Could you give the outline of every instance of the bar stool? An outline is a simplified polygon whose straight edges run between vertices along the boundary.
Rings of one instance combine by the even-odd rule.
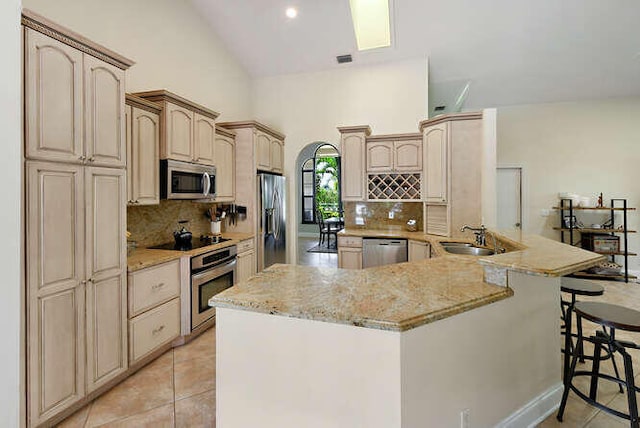
[[[565,376],[568,369],[571,351],[573,350],[573,342],[570,337],[577,337],[581,334],[582,328],[581,323],[577,323],[578,334],[572,333],[572,316],[573,308],[576,302],[576,295],[587,296],[600,296],[604,294],[604,287],[592,281],[577,278],[563,277],[561,280],[561,291],[567,293],[571,294],[571,301],[566,301],[561,298],[561,318],[564,323],[562,333],[565,337],[565,348],[561,350],[564,355],[564,364]],[[580,361],[584,362],[585,358],[583,350],[583,345],[582,341],[578,341],[577,345],[581,356]],[[568,331],[571,335],[566,335]]]
[[[596,332],[596,335],[589,338],[582,338],[582,331],[578,333],[578,340],[586,340],[594,344],[593,365],[591,371],[576,371],[577,362],[580,356],[578,346],[573,348],[572,358],[570,368],[565,379],[563,396],[557,416],[558,421],[562,420],[568,396],[570,390],[574,391],[578,396],[588,403],[602,410],[628,420],[632,428],[640,428],[640,423],[636,398],[636,392],[640,392],[640,388],[636,387],[634,383],[634,375],[631,355],[627,351],[627,349],[640,349],[635,343],[615,339],[616,329],[636,332],[640,332],[640,312],[635,310],[616,305],[599,302],[577,302],[574,306],[578,324],[584,318],[601,326],[609,328],[609,334],[605,330]],[[597,401],[598,379],[603,379],[615,382],[626,387],[629,412],[629,415],[606,406]],[[623,357],[625,378],[621,379],[618,375],[612,376],[599,372],[602,348],[606,347],[613,353],[618,353]],[[587,376],[591,378],[589,394],[588,396],[575,387],[572,382],[576,376]]]

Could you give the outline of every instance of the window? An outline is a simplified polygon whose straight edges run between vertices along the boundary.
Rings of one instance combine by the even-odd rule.
[[[315,177],[314,158],[310,158],[303,163],[302,170],[302,183],[301,187],[302,191],[302,223],[311,224],[316,223],[314,208],[315,190]]]

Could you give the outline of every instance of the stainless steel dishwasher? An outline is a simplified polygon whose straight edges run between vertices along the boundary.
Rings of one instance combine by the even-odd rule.
[[[378,266],[396,263],[405,262],[408,260],[407,251],[407,239],[391,239],[363,238],[363,268]]]

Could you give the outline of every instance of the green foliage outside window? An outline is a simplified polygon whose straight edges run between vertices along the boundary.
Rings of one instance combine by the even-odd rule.
[[[315,170],[316,174],[316,205],[323,214],[323,218],[335,217],[339,217],[339,184],[337,158],[333,157],[317,157]]]

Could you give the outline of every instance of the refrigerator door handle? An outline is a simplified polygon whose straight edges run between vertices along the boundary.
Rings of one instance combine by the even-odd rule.
[[[280,234],[280,211],[279,213],[280,201],[279,195],[277,189],[274,189],[273,200],[272,204],[273,208],[272,217],[272,227],[273,235],[275,240],[279,240]]]

